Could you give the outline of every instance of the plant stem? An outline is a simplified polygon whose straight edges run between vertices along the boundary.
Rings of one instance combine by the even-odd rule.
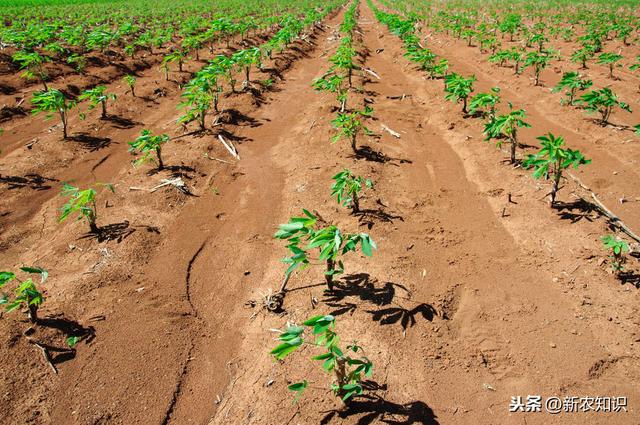
[[[561,180],[561,175],[562,171],[561,170],[559,160],[558,162],[555,166],[554,175],[553,185],[552,190],[550,195],[551,199],[551,206],[553,207],[555,204],[557,193],[559,189],[559,184]]]
[[[337,384],[339,388],[337,392],[337,396],[342,400],[344,393],[343,386],[347,384],[347,379],[345,363],[346,363],[345,359],[339,356],[336,360],[336,366],[334,369],[337,381]]]
[[[516,156],[517,138],[516,133],[517,129],[513,128],[512,133],[510,137],[511,145],[510,156],[510,160],[511,164],[515,164],[516,162]]]
[[[326,282],[328,286],[329,291],[333,291],[333,274],[326,274],[325,277]],[[328,258],[327,263],[327,272],[333,272],[335,268],[335,264],[334,260]]]
[[[95,220],[90,219],[89,221],[90,231],[95,234],[99,233],[99,229],[95,222]]]
[[[29,304],[28,307],[28,318],[30,319],[31,323],[36,324],[38,321],[37,311],[38,307],[37,306],[33,304]]]
[[[63,127],[63,139],[67,139],[68,138],[67,133],[67,122],[65,110],[61,109],[59,111]]]
[[[156,149],[157,159],[158,157],[158,169],[161,170],[164,168],[164,164],[162,158],[161,152],[161,148],[159,145]]]

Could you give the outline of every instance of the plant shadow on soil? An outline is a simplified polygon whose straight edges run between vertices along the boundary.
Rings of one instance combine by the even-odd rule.
[[[74,337],[86,343],[92,342],[95,338],[95,328],[92,326],[85,327],[75,320],[68,319],[63,316],[49,317],[38,319],[38,325],[45,328],[55,329],[64,334],[65,338]],[[47,349],[51,354],[56,353],[50,357],[53,364],[59,364],[72,359],[75,357],[75,350],[65,347],[62,348],[42,343],[38,343]]]
[[[261,126],[263,124],[254,118],[244,114],[237,109],[227,108],[222,111],[219,115],[219,123],[225,124],[229,124],[239,126],[247,126],[252,128]]]
[[[130,226],[128,220],[120,223],[115,223],[99,227],[97,232],[89,232],[82,236],[81,239],[94,239],[98,242],[114,241],[120,243],[134,233],[140,228],[145,230],[150,233],[160,234],[160,230],[156,227],[152,226],[142,225]]]
[[[602,215],[598,206],[584,199],[581,198],[571,202],[565,202],[557,201],[553,207],[557,211],[560,218],[575,223],[585,219],[590,222],[597,218],[601,217]]]
[[[170,178],[183,178],[191,180],[192,176],[187,173],[194,173],[195,171],[194,167],[183,165],[165,165],[162,169],[154,168],[147,172],[147,176],[152,176],[162,172],[168,171],[170,174]]]
[[[78,133],[71,136],[67,139],[77,143],[82,147],[92,152],[94,152],[107,147],[111,145],[112,141],[109,137],[100,137],[92,136],[88,134],[84,133]]]
[[[605,218],[607,225],[611,231],[615,231],[619,229],[619,226],[616,222],[616,220],[603,213],[602,209],[598,205],[583,198],[581,198],[571,202],[563,202],[557,201],[553,207],[558,211],[558,215],[563,219],[570,220],[573,224],[583,219],[585,219],[590,222],[603,217]]]
[[[640,273],[629,271],[624,272],[620,273],[619,278],[622,284],[630,283],[636,287],[638,289],[640,289]]]
[[[334,418],[339,421],[343,421],[352,416],[359,416],[355,423],[358,425],[367,425],[377,423],[383,423],[401,425],[419,424],[432,425],[439,425],[437,417],[431,408],[425,403],[421,401],[413,401],[408,403],[402,404],[395,403],[377,395],[364,394],[356,397],[350,401],[346,407],[340,410],[336,409],[330,411],[324,416],[320,422],[321,425],[329,425]],[[386,385],[382,387],[376,383],[371,381],[363,382],[363,386],[365,390],[371,390],[371,387],[386,390]]]
[[[391,165],[399,166],[398,164],[406,163],[412,164],[412,161],[407,159],[390,157],[379,151],[377,151],[369,146],[365,145],[358,148],[355,153],[350,155],[351,158],[359,159],[363,159],[367,161],[381,163],[391,163]]]
[[[386,281],[383,285],[377,285],[377,280],[373,279],[366,273],[346,275],[341,280],[334,283],[334,289],[325,291],[324,303],[334,309],[330,314],[338,316],[348,313],[353,314],[358,308],[358,304],[347,299],[355,298],[381,308],[364,310],[371,315],[373,320],[382,325],[390,325],[399,323],[404,331],[416,325],[418,316],[422,316],[426,321],[432,321],[437,314],[434,307],[426,303],[417,302],[410,300],[411,293],[404,285]],[[394,302],[398,288],[408,295],[401,298],[414,304],[414,308],[407,308]]]
[[[107,116],[101,119],[104,121],[110,122],[114,128],[121,129],[129,129],[134,127],[138,125],[142,125],[142,123],[123,117],[116,115],[112,114],[108,114]]]
[[[376,209],[361,209],[355,214],[358,218],[360,224],[367,226],[368,229],[371,230],[375,223],[375,221],[392,223],[397,219],[404,222],[404,218],[400,215],[396,215],[389,213],[385,211],[382,205]]]
[[[4,176],[0,175],[0,183],[4,183],[7,184],[9,190],[15,189],[26,188],[41,191],[51,189],[50,183],[60,181],[56,179],[44,177],[38,174],[32,173],[34,174],[27,174],[23,176]]]

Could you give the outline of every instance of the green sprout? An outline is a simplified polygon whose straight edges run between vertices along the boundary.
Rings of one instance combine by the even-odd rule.
[[[453,72],[445,77],[445,90],[446,94],[445,99],[456,103],[463,102],[462,112],[466,115],[468,113],[467,108],[467,101],[470,94],[473,90],[473,84],[476,80],[476,76],[473,76],[466,78],[461,75]]]
[[[67,183],[64,183],[61,195],[70,199],[61,209],[61,214],[58,220],[61,223],[74,214],[77,215],[77,220],[85,219],[89,223],[91,233],[99,233],[99,229],[96,223],[97,215],[96,191],[93,187],[82,190]],[[98,184],[107,188],[112,192],[116,192],[112,184]]]
[[[331,196],[336,198],[337,202],[344,207],[351,207],[353,214],[357,214],[360,210],[360,194],[364,187],[369,188],[373,188],[373,184],[371,180],[356,175],[348,169],[347,168],[332,177],[335,182],[331,188]]]
[[[626,262],[626,258],[624,255],[625,252],[629,252],[629,245],[624,241],[620,239],[613,235],[606,235],[601,238],[604,248],[610,251],[611,255],[608,257],[612,260],[611,265],[614,272],[619,276],[624,270],[624,263]]]
[[[339,346],[340,338],[335,329],[335,317],[330,315],[312,317],[299,326],[289,324],[285,330],[281,332],[278,338],[281,343],[269,352],[276,360],[282,360],[304,345],[314,346],[322,350],[321,354],[311,357],[312,360],[322,361],[322,366],[325,372],[334,374],[334,380],[331,385],[332,392],[346,404],[354,396],[362,394],[363,390],[362,381],[366,378],[371,378],[373,371],[373,363],[365,356],[362,348],[355,341],[347,346],[345,351]],[[308,385],[307,379],[288,385],[288,389],[296,394],[293,403],[297,402]],[[310,328],[312,333],[315,337],[315,341],[309,341],[305,339],[306,328]],[[352,357],[353,354],[363,353],[362,357]]]
[[[81,101],[87,100],[89,103],[89,110],[93,110],[96,106],[101,105],[102,112],[101,117],[102,119],[107,118],[107,100],[116,100],[116,94],[106,93],[106,86],[99,85],[91,89],[86,90],[77,98]]]
[[[334,224],[316,229],[319,219],[315,215],[303,209],[304,217],[291,217],[288,223],[280,225],[278,230],[274,236],[275,238],[287,241],[287,249],[291,252],[291,256],[283,259],[283,262],[290,265],[285,274],[288,277],[294,270],[308,267],[313,260],[326,265],[325,279],[329,290],[333,290],[333,276],[344,272],[344,264],[340,258],[349,252],[356,252],[359,243],[364,255],[370,257],[377,246],[367,233],[343,234]],[[318,250],[318,258],[313,259],[309,257],[311,251]]]
[[[563,148],[564,140],[561,136],[557,137],[549,132],[548,134],[537,138],[542,143],[542,149],[537,153],[533,155],[529,155],[523,163],[523,168],[534,168],[533,178],[538,179],[540,178],[549,179],[553,176],[553,186],[550,195],[550,204],[554,207],[557,194],[564,170],[572,166],[577,169],[581,165],[589,164],[591,160],[585,158],[583,154],[577,150],[567,149]]]
[[[561,103],[566,103],[570,105],[574,104],[576,92],[579,90],[585,90],[593,85],[592,80],[584,78],[577,72],[573,71],[569,72],[564,72],[560,81],[552,90],[553,94],[564,90],[568,90],[564,93],[569,98],[566,100],[562,98]]]
[[[6,311],[10,312],[19,308],[26,307],[29,320],[34,324],[38,322],[38,309],[44,301],[44,296],[38,289],[35,282],[30,277],[24,280],[20,280],[15,273],[6,271],[0,271],[0,289],[15,279],[18,283],[13,300],[10,300],[7,294],[0,294],[0,304],[6,305]],[[48,272],[42,268],[34,267],[23,267],[19,269],[26,273],[40,275],[40,284],[44,284],[48,276]]]
[[[67,100],[62,92],[56,89],[50,89],[45,91],[41,91],[34,93],[31,102],[33,106],[32,112],[34,115],[42,112],[46,112],[46,119],[50,119],[55,113],[59,114],[61,120],[63,132],[63,138],[68,139],[67,129],[68,125],[68,111],[76,106],[78,102]]]
[[[164,167],[162,156],[161,148],[163,144],[169,141],[169,137],[167,134],[157,135],[152,135],[151,131],[147,129],[143,129],[140,136],[133,141],[128,143],[130,145],[129,152],[142,154],[142,156],[134,161],[134,165],[137,166],[146,162],[155,162],[157,158],[158,170],[162,170]],[[156,158],[154,160],[154,154]]]

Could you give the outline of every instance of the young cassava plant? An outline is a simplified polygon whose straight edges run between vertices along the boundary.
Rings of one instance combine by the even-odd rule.
[[[162,157],[162,145],[170,140],[168,134],[152,135],[151,131],[147,129],[143,129],[140,136],[133,141],[128,143],[130,145],[129,152],[142,155],[134,161],[134,167],[147,162],[157,162],[158,171],[164,169],[164,163]]]
[[[469,103],[469,114],[473,116],[478,115],[493,120],[495,117],[496,107],[500,102],[500,88],[496,87],[492,87],[491,93],[478,93],[472,97]]]
[[[557,137],[549,132],[548,134],[537,138],[542,143],[542,148],[538,153],[528,156],[523,163],[524,168],[534,168],[533,177],[536,179],[544,178],[546,180],[552,178],[553,184],[550,194],[550,204],[553,208],[555,204],[557,194],[564,170],[572,166],[577,169],[581,165],[589,164],[591,160],[585,158],[580,151],[564,148],[564,139],[560,136]]]
[[[598,64],[607,65],[609,68],[609,78],[614,80],[614,76],[613,72],[616,65],[623,57],[622,55],[610,52],[606,52],[599,55],[597,61]]]
[[[351,170],[345,169],[331,178],[335,181],[331,188],[331,196],[336,198],[337,202],[342,206],[351,208],[353,214],[357,214],[360,210],[360,194],[365,187],[370,189],[373,188],[373,184],[370,179],[366,179],[361,176],[356,176]]]
[[[14,296],[12,301],[7,294],[0,294],[0,304],[5,304],[7,313],[22,307],[26,308],[29,320],[34,324],[38,322],[38,309],[44,301],[44,297],[31,277],[24,280],[19,279],[15,273],[7,271],[0,271],[0,290],[9,283],[15,280],[18,284],[14,291]],[[23,267],[19,269],[26,273],[40,275],[40,284],[44,284],[48,276],[48,272],[42,268],[34,267]]]
[[[96,106],[100,105],[102,110],[101,114],[101,118],[103,119],[107,118],[107,101],[117,99],[115,94],[106,93],[106,86],[99,85],[91,89],[86,90],[78,97],[79,101],[87,100],[89,103],[89,110],[93,110]]]
[[[304,216],[290,218],[289,222],[280,226],[274,237],[287,242],[287,248],[292,255],[282,260],[285,264],[290,264],[284,276],[289,276],[295,269],[308,267],[313,262],[326,265],[325,278],[329,290],[333,290],[333,276],[344,272],[344,265],[341,258],[347,253],[356,251],[359,244],[363,254],[370,257],[377,246],[367,233],[344,234],[334,225],[327,225],[315,215],[303,209]],[[312,251],[317,251],[317,258],[310,258]]]
[[[357,110],[350,113],[338,113],[336,118],[332,122],[333,127],[338,131],[336,135],[332,137],[331,141],[334,143],[342,139],[350,140],[352,149],[354,153],[357,153],[357,136],[362,132],[370,135],[370,130],[363,124],[361,118],[364,117],[371,117],[373,110],[368,106],[362,111]]]
[[[606,235],[601,238],[604,248],[610,252],[611,267],[618,277],[624,270],[624,264],[626,260],[624,253],[629,251],[629,245],[624,241],[620,239],[613,235]]]
[[[197,79],[195,84],[189,84],[182,95],[183,100],[178,106],[185,109],[185,114],[179,117],[178,124],[185,125],[193,121],[197,121],[201,130],[206,130],[206,124],[205,120],[207,114],[211,108],[217,95],[213,93],[204,86],[198,83]]]
[[[49,57],[41,55],[36,52],[17,51],[12,57],[13,61],[18,63],[20,68],[24,70],[22,77],[28,80],[39,79],[45,91],[48,91],[49,89],[46,83],[48,76],[44,63],[50,61]]]
[[[486,136],[486,140],[496,139],[497,141],[496,146],[500,148],[505,138],[510,142],[510,160],[511,164],[516,164],[517,132],[517,128],[524,128],[532,126],[523,120],[527,117],[523,109],[513,110],[510,105],[510,113],[499,115],[494,119],[485,124],[484,132]]]
[[[280,332],[278,339],[281,343],[269,352],[276,360],[283,360],[288,356],[304,345],[314,346],[322,352],[310,359],[321,361],[323,370],[328,373],[333,373],[334,379],[331,385],[331,390],[342,402],[347,403],[354,396],[362,394],[363,390],[362,381],[372,376],[373,370],[373,363],[365,356],[362,348],[355,341],[347,345],[345,349],[340,348],[340,336],[336,333],[334,316],[329,315],[311,317],[300,326],[288,324],[286,330]],[[310,383],[305,379],[287,386],[289,390],[295,393],[294,404],[298,401]],[[310,329],[315,341],[306,339],[305,332]],[[358,357],[353,356],[363,353]]]
[[[587,62],[595,56],[594,50],[590,47],[584,47],[574,52],[571,56],[571,61],[575,63],[580,63],[582,69],[587,69]]]
[[[588,112],[596,112],[600,114],[600,125],[605,126],[609,123],[609,119],[614,109],[618,107],[630,113],[632,112],[630,107],[627,103],[619,101],[617,95],[609,88],[604,88],[599,90],[593,90],[582,95],[580,99],[580,102]]]
[[[446,91],[445,99],[457,103],[462,101],[463,105],[462,111],[465,115],[468,113],[467,108],[467,102],[469,96],[473,90],[473,84],[476,80],[475,75],[467,78],[457,73],[451,73],[445,77],[445,93]]]
[[[71,216],[77,215],[77,220],[85,219],[88,223],[92,233],[99,233],[99,229],[96,223],[97,216],[96,190],[92,187],[82,190],[67,183],[64,183],[61,195],[70,199],[61,209],[61,214],[58,220],[61,223]],[[99,184],[110,190],[111,192],[115,192],[114,186],[110,184]]]
[[[533,67],[534,71],[535,81],[534,85],[538,86],[540,82],[540,75],[543,69],[547,68],[553,56],[547,52],[532,51],[532,52],[527,53],[524,63],[524,68]]]
[[[137,80],[135,76],[129,74],[124,76],[122,80],[124,81],[124,82],[129,88],[133,97],[136,97],[135,90],[135,88]]]
[[[64,139],[68,138],[67,130],[68,126],[68,112],[76,106],[78,102],[74,101],[68,100],[62,92],[56,89],[50,89],[45,91],[41,91],[34,93],[31,102],[33,106],[32,112],[34,115],[42,112],[46,112],[46,119],[50,119],[55,113],[58,113],[61,121]]]
[[[593,83],[591,79],[583,78],[578,72],[573,71],[569,72],[565,72],[562,76],[560,81],[552,90],[553,94],[567,89],[565,93],[568,99],[561,99],[561,103],[567,103],[569,106],[574,104],[576,92],[579,90],[585,90],[593,85]]]
[[[346,77],[331,72],[313,81],[312,85],[315,91],[327,91],[335,94],[340,107],[340,112],[343,113],[345,112],[348,95],[348,86],[346,82]]]

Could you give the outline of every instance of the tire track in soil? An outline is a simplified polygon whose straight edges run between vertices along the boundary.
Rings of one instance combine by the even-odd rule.
[[[167,425],[171,422],[171,418],[179,397],[180,397],[184,380],[188,373],[189,366],[192,359],[192,355],[195,349],[195,342],[191,340],[185,361],[170,402],[161,425]],[[199,327],[202,327],[203,323],[198,310],[191,298],[191,291],[190,287],[191,283],[191,275],[194,264],[204,249],[209,240],[205,240],[191,258],[188,262],[185,279],[185,293],[187,301],[189,304],[194,318],[198,320]]]

